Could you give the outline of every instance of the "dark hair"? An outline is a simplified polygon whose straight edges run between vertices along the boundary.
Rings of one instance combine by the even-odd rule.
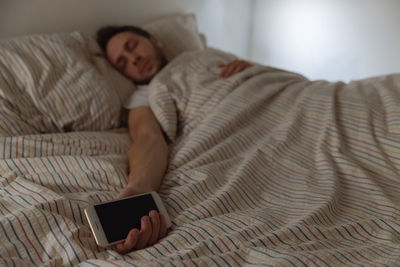
[[[97,32],[97,42],[104,53],[106,52],[106,49],[108,41],[115,35],[122,32],[126,32],[128,31],[147,38],[150,38],[151,36],[148,32],[138,27],[126,25],[122,26],[107,26],[100,28]]]

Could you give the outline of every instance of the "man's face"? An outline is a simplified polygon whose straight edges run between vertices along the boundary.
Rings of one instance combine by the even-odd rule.
[[[157,45],[157,41],[153,38],[147,38],[131,32],[122,32],[115,35],[108,41],[106,49],[106,55],[108,59],[115,68],[127,77],[137,83],[147,83],[159,72],[162,66],[162,55]]]

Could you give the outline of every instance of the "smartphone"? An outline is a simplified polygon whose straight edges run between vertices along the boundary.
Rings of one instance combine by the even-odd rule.
[[[89,223],[91,229],[94,235],[97,244],[102,247],[106,247],[123,241],[127,236],[130,230],[136,228],[140,230],[142,217],[148,215],[151,210],[156,210],[164,216],[168,229],[171,225],[171,222],[159,195],[155,191],[147,193],[133,196],[119,200],[111,201],[89,206],[84,211]]]

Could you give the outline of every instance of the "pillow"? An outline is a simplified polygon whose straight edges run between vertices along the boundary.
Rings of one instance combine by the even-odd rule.
[[[162,48],[167,60],[170,61],[183,52],[203,49],[206,47],[204,38],[199,34],[197,24],[196,18],[194,14],[180,14],[162,18],[140,26],[162,42],[164,48]]]
[[[100,51],[95,41],[78,32],[57,34],[34,35],[9,39],[0,41],[0,135],[15,135],[45,133],[78,130],[103,130],[118,127],[120,123],[121,102],[114,88],[121,87],[134,90],[133,84],[112,68],[103,57],[92,57],[95,53]]]

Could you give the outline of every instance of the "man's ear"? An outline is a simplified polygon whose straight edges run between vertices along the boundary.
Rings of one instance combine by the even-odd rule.
[[[163,46],[162,42],[157,39],[156,37],[152,36],[150,36],[150,40],[153,44],[155,46],[159,48],[160,50]]]

